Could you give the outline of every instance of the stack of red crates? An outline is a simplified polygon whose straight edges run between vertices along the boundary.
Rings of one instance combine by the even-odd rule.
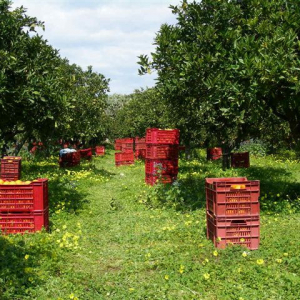
[[[236,244],[244,246],[252,250],[258,249],[260,238],[260,220],[259,216],[260,210],[259,202],[260,188],[260,182],[257,180],[249,180],[245,177],[239,177],[235,178],[206,178],[206,194],[207,216],[207,238],[212,240],[214,244],[217,248],[223,248],[230,244]]]
[[[217,160],[221,158],[222,156],[222,148],[216,147],[212,148],[207,148],[207,160]]]
[[[48,231],[49,223],[48,194],[48,179],[38,179],[31,182],[19,182],[17,181],[13,183],[6,181],[2,181],[0,184],[0,229],[2,234],[13,234],[18,233],[33,232],[41,230],[43,227]]]
[[[249,152],[242,152],[238,153],[231,153],[231,167],[236,168],[249,168],[250,166],[250,157]]]
[[[121,152],[119,152],[115,153],[115,165],[118,166],[125,165],[129,165],[134,164],[134,151],[133,153],[134,145],[134,139],[132,138],[124,138],[122,139],[117,139],[115,142],[115,149],[117,150],[121,150]]]
[[[21,175],[21,157],[9,156],[7,156],[2,159],[1,160],[1,179],[11,181],[19,180]]]
[[[135,158],[138,159],[145,159],[146,157],[146,138],[135,137]]]
[[[121,151],[121,146],[122,140],[120,139],[116,139],[115,142],[114,147],[116,151]]]
[[[179,140],[179,129],[168,130],[164,130],[156,128],[151,128],[146,130],[146,150],[145,173],[145,182],[151,185],[155,184],[159,179],[164,183],[170,183],[177,179],[178,169]]]
[[[134,146],[134,139],[132,138],[125,138],[121,139],[121,149],[119,149],[123,152],[132,152],[133,154]]]
[[[96,146],[95,149],[95,155],[97,156],[101,156],[105,155],[105,147],[103,146]]]

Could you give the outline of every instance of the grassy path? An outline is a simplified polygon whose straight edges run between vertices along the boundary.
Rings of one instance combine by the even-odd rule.
[[[300,232],[300,216],[277,191],[290,190],[299,186],[300,175],[298,164],[275,161],[273,158],[265,159],[253,159],[250,170],[231,170],[223,172],[216,163],[208,163],[203,159],[180,163],[181,172],[178,189],[174,189],[173,194],[155,194],[153,189],[144,184],[144,170],[143,163],[139,162],[134,166],[114,167],[113,151],[103,158],[95,158],[93,167],[86,164],[72,170],[59,170],[56,163],[43,162],[25,165],[24,170],[29,178],[50,177],[50,187],[51,232],[25,236],[8,238],[10,245],[14,245],[18,258],[7,263],[8,273],[3,273],[1,266],[1,257],[7,259],[10,248],[6,252],[0,251],[0,272],[8,278],[6,282],[11,278],[13,269],[17,270],[14,280],[19,280],[19,286],[13,285],[1,299],[137,299],[221,299],[255,300],[260,299],[300,299],[300,252],[299,248]],[[211,242],[206,239],[206,228],[203,181],[205,177],[234,176],[245,175],[252,179],[257,178],[262,179],[262,188],[261,245],[258,251],[248,251],[243,248],[235,247],[216,251]],[[190,198],[189,202],[199,203],[198,208],[187,210],[160,206],[154,209],[144,204],[148,196],[172,200],[182,197]],[[266,193],[268,187],[272,190],[273,196]],[[7,241],[0,238],[0,246]]]

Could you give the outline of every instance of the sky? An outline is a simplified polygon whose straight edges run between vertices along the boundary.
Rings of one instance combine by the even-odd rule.
[[[176,24],[176,18],[168,6],[180,4],[181,0],[13,0],[12,8],[23,6],[27,9],[27,14],[45,22],[45,31],[38,31],[53,47],[60,50],[60,55],[67,58],[71,63],[75,63],[85,69],[89,65],[93,66],[94,71],[98,72],[111,79],[110,84],[110,93],[130,94],[136,89],[155,86],[156,73],[138,76],[138,56],[142,54],[149,54],[155,50],[154,41],[155,35],[163,23]]]

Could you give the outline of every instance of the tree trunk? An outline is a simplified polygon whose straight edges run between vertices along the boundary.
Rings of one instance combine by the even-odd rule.
[[[185,143],[185,158],[186,160],[190,160],[191,158],[191,150],[190,143],[189,141]]]
[[[230,163],[231,158],[230,154],[231,152],[231,148],[227,145],[223,147],[222,148],[222,169],[224,170],[229,169],[231,164]]]
[[[291,133],[291,135],[296,145],[296,148],[299,152],[300,148],[300,122],[297,122],[297,120],[290,120],[289,122]]]
[[[17,143],[14,151],[14,155],[17,156],[22,148],[26,141],[26,139],[24,139],[19,143]]]

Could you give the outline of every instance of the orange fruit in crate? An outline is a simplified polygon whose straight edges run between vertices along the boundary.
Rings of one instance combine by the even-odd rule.
[[[247,187],[245,185],[241,185],[235,184],[237,185],[231,185],[231,188],[234,189],[244,189]]]
[[[231,188],[234,189],[240,189],[241,188],[240,185],[231,185]]]

